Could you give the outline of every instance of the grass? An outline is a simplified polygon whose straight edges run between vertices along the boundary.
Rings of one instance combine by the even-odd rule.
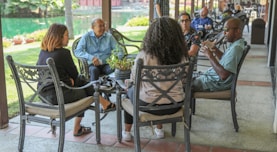
[[[35,43],[28,44],[28,47],[20,46],[13,46],[9,48],[4,49],[4,56],[11,55],[15,61],[26,64],[35,65],[37,61],[38,57],[40,51],[39,42],[35,42]],[[9,118],[11,118],[18,115],[19,109],[18,99],[15,85],[14,81],[11,77],[11,71],[5,59],[4,64],[5,71],[6,87],[8,106],[8,112]],[[127,31],[121,33],[132,39],[137,40],[142,40],[146,31],[146,29],[142,29],[144,30],[137,30],[126,32]],[[132,48],[128,49],[129,54],[130,53],[135,53],[139,50],[136,50]],[[71,51],[71,47],[73,40],[70,40],[68,47]],[[73,57],[76,66],[78,66],[77,59]],[[139,45],[141,44],[137,44],[135,45]]]

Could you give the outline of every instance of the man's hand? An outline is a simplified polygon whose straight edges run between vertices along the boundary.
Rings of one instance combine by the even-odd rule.
[[[210,59],[213,55],[213,54],[209,48],[210,47],[208,47],[205,45],[201,47],[200,50],[204,55]]]
[[[212,41],[214,42],[207,40],[201,43],[203,44],[200,45],[205,46],[207,46],[212,52],[215,46],[216,40]]]
[[[95,66],[99,66],[100,64],[100,62],[98,58],[94,57],[92,60],[92,64]]]

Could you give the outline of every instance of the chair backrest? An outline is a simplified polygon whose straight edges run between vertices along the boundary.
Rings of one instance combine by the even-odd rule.
[[[133,40],[125,36],[117,30],[114,28],[110,28],[109,31],[113,36],[116,40],[119,45],[124,53],[125,57],[126,56],[129,54],[127,48],[128,47],[134,47],[139,50],[140,50],[140,47],[134,44],[127,43],[129,44],[126,43],[128,42],[140,43],[143,41]]]
[[[89,69],[88,64],[86,59],[77,57],[75,54],[75,51],[79,42],[81,38],[82,37],[77,37],[79,38],[75,39],[72,45],[72,51],[74,56],[78,59],[79,71],[82,76],[83,74],[88,81],[89,79],[89,71],[88,73]]]
[[[237,69],[237,73],[235,74],[234,75],[233,81],[232,85],[233,83],[231,90],[232,88],[233,92],[235,92],[236,86],[237,81],[241,67],[245,59],[245,58],[249,51],[251,47],[250,46],[249,44],[248,46],[246,41],[245,44],[245,49],[243,50],[243,54],[239,62]]]
[[[18,63],[13,60],[12,56],[8,55],[6,58],[12,72],[12,76],[15,82],[17,90],[21,112],[23,115],[25,112],[25,105],[29,105],[34,106],[48,108],[55,108],[64,111],[64,100],[59,78],[55,65],[54,61],[51,57],[47,61],[47,65],[26,65]],[[59,106],[53,106],[49,100],[40,95],[40,90],[41,92],[44,87],[50,86],[48,87],[54,86],[49,84],[54,84],[57,96],[57,101],[59,104]],[[42,104],[42,103],[46,103],[47,104]]]
[[[143,60],[139,59],[137,63],[135,82],[134,99],[135,99],[134,106],[135,115],[134,118],[138,120],[138,111],[146,111],[163,110],[175,108],[180,107],[186,104],[189,107],[189,93],[187,93],[185,97],[187,100],[184,99],[183,101],[188,101],[188,102],[184,102],[176,101],[171,97],[172,89],[174,89],[181,84],[183,84],[184,88],[178,88],[183,89],[187,92],[190,92],[191,86],[191,82],[194,64],[193,65],[194,61],[187,62],[187,63],[171,65],[151,66],[143,65]],[[142,83],[146,84],[150,86],[159,91],[152,103],[145,106],[139,106],[139,101],[144,101],[140,97],[140,90]],[[157,106],[157,103],[162,99],[166,99],[172,105],[161,105]]]

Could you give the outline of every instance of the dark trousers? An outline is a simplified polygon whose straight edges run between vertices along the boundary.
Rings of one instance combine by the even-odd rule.
[[[89,67],[90,81],[98,80],[100,75],[107,75],[113,72],[113,71],[108,64],[104,64],[102,65],[96,66],[90,65]]]
[[[64,103],[71,103],[83,98],[87,97],[88,96],[92,96],[94,92],[94,89],[92,85],[91,87],[90,87],[83,89],[76,89],[74,90],[62,87],[63,94],[64,98]],[[55,89],[53,85],[52,86],[48,86],[47,88],[42,90],[40,93],[43,97],[47,99],[48,101],[54,105],[58,105]],[[84,85],[88,83],[82,76],[79,76],[75,81],[74,85],[75,87],[79,87]],[[83,113],[78,116],[79,117],[84,117],[84,113]]]

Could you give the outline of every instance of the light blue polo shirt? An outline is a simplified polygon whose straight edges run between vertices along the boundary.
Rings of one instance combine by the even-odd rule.
[[[234,74],[237,72],[237,68],[240,60],[243,54],[243,51],[245,47],[244,40],[243,38],[234,42],[227,48],[220,61],[219,60],[219,64],[223,66],[225,70],[227,70]],[[221,79],[213,68],[209,68],[203,75],[202,74],[199,78],[201,81],[204,89],[207,90],[212,91],[216,91],[230,89],[232,84],[233,76],[234,75],[230,75],[227,79],[223,80]]]

